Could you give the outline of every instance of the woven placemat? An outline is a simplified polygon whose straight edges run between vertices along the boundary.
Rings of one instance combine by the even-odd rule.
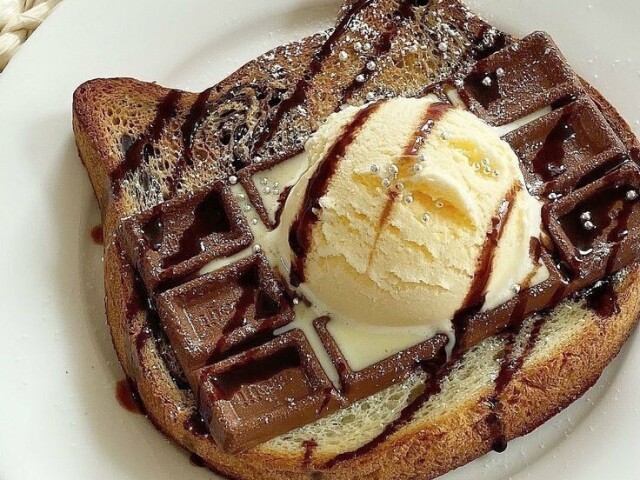
[[[51,12],[62,0],[0,0],[0,72],[2,72],[13,56],[20,47]]]

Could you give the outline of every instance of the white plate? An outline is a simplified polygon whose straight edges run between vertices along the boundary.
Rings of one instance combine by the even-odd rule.
[[[190,465],[184,452],[170,444],[145,418],[125,412],[114,400],[114,384],[123,376],[114,355],[104,317],[100,249],[90,243],[89,230],[100,218],[86,174],[77,157],[71,127],[71,94],[86,79],[102,76],[131,76],[173,87],[198,90],[214,84],[249,59],[271,47],[328,26],[338,10],[336,0],[184,0],[178,1],[138,0],[67,0],[37,32],[0,77],[0,290],[2,297],[2,331],[0,338],[0,480],[47,480],[215,478],[210,472]],[[609,478],[628,480],[640,477],[640,384],[636,367],[640,364],[640,339],[636,332],[596,386],[582,399],[529,436],[512,442],[505,453],[488,455],[448,475],[447,479],[517,479],[560,478],[574,480]],[[544,28],[552,34],[577,70],[604,92],[637,130],[640,123],[640,54],[635,50],[640,43],[640,3],[635,0],[619,0],[586,5],[584,0],[488,0],[473,2],[500,26],[516,34]]]

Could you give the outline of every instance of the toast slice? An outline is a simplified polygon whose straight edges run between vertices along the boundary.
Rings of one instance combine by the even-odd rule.
[[[344,5],[335,29],[273,50],[252,61],[224,81],[200,94],[172,91],[159,86],[130,79],[103,79],[86,82],[74,93],[73,122],[79,153],[88,171],[102,211],[105,236],[105,280],[107,316],[114,344],[125,373],[136,387],[150,419],[165,434],[200,457],[213,470],[231,478],[256,479],[285,479],[432,478],[471,460],[495,447],[494,422],[498,410],[504,441],[529,432],[580,396],[596,381],[605,365],[615,356],[636,323],[640,309],[638,298],[640,270],[636,265],[623,270],[610,281],[617,296],[617,313],[605,317],[589,306],[589,293],[562,302],[554,310],[527,320],[519,331],[493,336],[472,348],[447,371],[428,401],[408,418],[401,413],[426,387],[421,373],[322,419],[235,455],[225,453],[212,441],[198,414],[195,398],[153,313],[146,308],[147,295],[115,234],[124,219],[176,197],[186,196],[213,182],[225,179],[258,160],[269,161],[295,154],[321,122],[343,103],[360,104],[383,97],[420,95],[425,87],[453,74],[467,60],[486,55],[513,39],[493,29],[457,1],[441,2],[352,0]],[[595,90],[585,87],[629,152],[638,152],[637,140],[616,112]],[[524,362],[503,386],[496,383],[508,354]],[[282,108],[293,97],[303,97],[294,108]],[[347,21],[356,12],[358,22]],[[139,152],[137,159],[126,153]]]

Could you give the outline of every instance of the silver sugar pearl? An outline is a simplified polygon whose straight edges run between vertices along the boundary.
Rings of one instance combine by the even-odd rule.
[[[364,75],[362,74],[358,74],[355,79],[357,83],[364,83],[365,81],[366,80]]]
[[[252,220],[252,224],[255,225],[259,224],[258,223],[258,219],[257,218],[253,218]]]
[[[444,130],[441,134],[441,138],[444,140],[448,140],[449,139],[449,135],[448,132],[444,132]]]
[[[263,192],[264,193],[266,194],[270,194],[271,192],[271,188],[269,186],[265,186],[267,187],[264,187]]]
[[[421,171],[422,170],[422,166],[419,164],[415,164],[414,166],[413,164],[412,171],[415,173],[417,173]]]
[[[428,222],[430,219],[430,215],[427,213],[423,213],[421,218],[423,222]]]
[[[487,87],[492,85],[492,81],[490,77],[486,76],[482,81],[482,84]]]
[[[264,177],[263,177],[260,182],[262,186],[263,185],[268,185],[268,178]]]
[[[366,67],[369,71],[373,71],[376,70],[377,66],[375,61],[369,61],[368,63],[367,61]]]
[[[580,216],[580,220],[584,222],[591,220],[591,213],[587,211],[584,211]]]
[[[261,251],[261,246],[259,244],[255,244],[253,247],[254,254],[255,253],[257,253]]]
[[[247,204],[243,206],[243,209],[248,212],[249,211],[251,210],[251,206],[248,204]]]
[[[462,79],[458,78],[459,79],[455,79],[454,82],[455,87],[459,89],[463,87],[464,86],[464,82]]]
[[[273,188],[278,188],[279,186],[279,181],[278,183],[277,181],[273,183]]]
[[[438,45],[438,49],[442,52],[446,52],[448,50],[448,46],[446,42],[440,42]]]
[[[244,193],[241,193],[237,194],[237,197],[242,200],[243,200],[247,197],[246,196]]]
[[[295,305],[298,305],[299,303],[299,299],[296,297],[292,299],[292,303]]]
[[[399,171],[398,166],[395,164],[391,164],[389,167],[389,172],[393,175],[397,175]]]
[[[395,186],[398,191],[399,189],[399,191],[404,189],[404,183],[402,182],[397,182]]]
[[[418,156],[419,161],[422,162],[426,162],[428,159],[428,157],[426,153],[420,153]]]
[[[372,101],[376,98],[374,93],[372,92],[368,92],[366,95],[366,100],[368,101]]]
[[[340,51],[338,56],[339,60],[344,62],[345,61],[348,59],[348,55],[346,51]]]
[[[382,180],[382,183],[383,187],[387,188],[391,186],[391,181],[387,178],[386,178]]]
[[[237,176],[233,175],[232,175],[228,177],[228,180],[229,184],[233,185],[237,184],[238,180]]]
[[[372,45],[368,42],[364,44],[363,49],[366,52],[370,51],[372,49]]]
[[[380,167],[376,164],[372,164],[374,165],[371,165],[370,170],[372,173],[378,173],[380,171]]]
[[[583,223],[583,225],[584,229],[590,231],[595,229],[596,227],[594,223],[589,220],[588,220]]]
[[[496,75],[499,79],[500,78],[504,77],[505,73],[506,73],[504,68],[501,67],[496,70]]]
[[[625,197],[628,201],[632,201],[637,199],[638,197],[638,192],[634,190],[629,190],[628,192],[627,190]]]
[[[412,195],[410,194],[406,194],[404,198],[404,202],[407,204],[409,204],[413,203],[414,199]]]
[[[361,42],[356,42],[354,45],[354,50],[357,52],[363,51],[362,50],[363,47]]]
[[[273,194],[277,196],[278,195],[280,194],[280,190],[278,188],[274,188],[272,191]]]

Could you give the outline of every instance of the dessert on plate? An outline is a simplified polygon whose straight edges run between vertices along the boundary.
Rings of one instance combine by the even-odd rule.
[[[458,1],[357,0],[345,2],[333,29],[265,53],[216,85],[196,95],[126,78],[90,80],[74,94],[74,129],[79,152],[93,184],[103,215],[107,315],[116,352],[152,423],[214,470],[229,478],[262,479],[434,478],[534,429],[588,390],[623,344],[638,319],[639,142],[613,107],[573,71],[550,37],[538,31],[519,40],[490,26]]]

